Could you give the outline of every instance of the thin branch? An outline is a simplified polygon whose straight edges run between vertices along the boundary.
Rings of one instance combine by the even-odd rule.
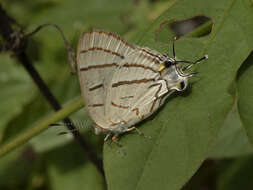
[[[65,37],[64,33],[63,32],[59,26],[55,24],[41,24],[43,25],[39,25],[35,30],[30,33],[26,34],[23,36],[24,40],[29,38],[37,33],[42,29],[48,27],[54,27],[60,34],[63,40],[65,47],[67,51],[68,57],[68,62],[70,63],[71,67],[72,71],[71,69],[72,74],[76,73],[75,55],[75,53],[73,49],[70,45],[66,38]]]
[[[17,32],[12,29],[11,24],[12,23],[17,23],[16,21],[6,14],[6,13],[0,5],[0,33],[3,37],[4,38],[7,44],[5,48],[13,51],[15,56],[20,63],[22,64],[33,80],[38,87],[41,92],[50,104],[55,111],[57,111],[61,109],[60,105],[48,87],[42,79],[37,71],[33,66],[31,62],[27,56],[25,52],[25,40],[20,37]],[[72,126],[67,126],[70,131],[72,131],[72,133],[75,139],[82,147],[88,158],[97,168],[104,176],[103,166],[102,165],[102,160],[100,160],[92,150],[92,149],[88,143],[80,134],[74,125],[70,125]],[[66,118],[63,119],[64,123],[72,123],[70,119],[66,117]],[[39,134],[37,133],[30,133],[33,134]],[[24,142],[22,141],[17,141],[20,142]]]
[[[24,132],[13,139],[12,139],[6,143],[0,146],[0,157],[4,156],[6,154],[17,147],[22,145],[35,136],[39,134],[45,130],[51,127],[50,124],[55,123],[61,120],[67,116],[71,114],[76,111],[77,111],[83,107],[83,102],[82,98],[79,98],[79,99],[72,103],[66,106],[66,107],[55,113],[46,119],[42,121],[38,124],[33,127],[30,128]]]

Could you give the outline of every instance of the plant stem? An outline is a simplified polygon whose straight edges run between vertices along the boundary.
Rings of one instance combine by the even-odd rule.
[[[33,65],[31,60],[30,60],[25,52],[26,46],[26,39],[21,36],[17,31],[14,31],[11,25],[12,24],[18,25],[20,27],[17,22],[6,13],[0,5],[0,33],[3,37],[6,42],[6,44],[4,49],[12,51],[17,59],[23,66],[37,86],[42,94],[46,99],[55,111],[61,110],[61,106],[55,97],[52,93],[47,85],[42,78],[39,73]],[[73,135],[75,140],[80,144],[84,151],[87,157],[97,168],[104,176],[103,166],[102,165],[102,160],[98,158],[96,154],[94,153],[92,148],[86,140],[81,136],[79,132],[67,116],[61,118]],[[25,135],[21,136],[18,136],[18,142],[22,142],[22,139],[26,137]],[[15,147],[15,143],[9,143],[10,145]],[[41,131],[40,127],[39,129],[33,131]],[[35,135],[39,133],[31,133]],[[71,123],[73,125],[68,125]]]
[[[43,131],[49,128],[51,123],[52,124],[55,123],[61,120],[69,115],[74,112],[82,108],[83,106],[83,102],[82,98],[79,98],[79,99],[72,103],[68,105],[64,108],[57,112],[56,112],[50,116],[46,119],[42,121],[38,124],[32,127],[16,137],[7,142],[7,143],[0,146],[0,157],[4,156],[6,154],[12,150],[16,148],[21,145],[22,145],[28,141],[33,137],[37,135]]]

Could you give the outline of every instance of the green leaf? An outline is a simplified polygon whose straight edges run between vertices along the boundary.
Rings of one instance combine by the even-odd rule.
[[[166,189],[175,190],[180,189],[193,174],[208,155],[210,149],[213,145],[220,129],[229,111],[231,110],[233,102],[233,97],[228,90],[234,79],[237,71],[243,61],[249,54],[253,47],[253,8],[248,0],[240,1],[231,0],[221,1],[208,1],[196,0],[188,1],[178,1],[162,15],[158,18],[155,22],[146,32],[140,41],[140,45],[144,45],[158,50],[162,52],[168,52],[168,47],[162,46],[154,40],[154,34],[161,23],[169,19],[183,19],[202,14],[213,19],[214,25],[211,35],[205,38],[194,39],[188,38],[179,39],[176,44],[177,58],[184,59],[193,60],[207,54],[209,55],[209,60],[202,64],[198,65],[197,69],[200,74],[198,78],[196,77],[191,89],[184,93],[184,96],[178,96],[171,98],[160,112],[139,126],[141,131],[153,138],[151,140],[145,139],[135,134],[128,134],[123,136],[120,141],[123,145],[126,153],[125,157],[118,153],[119,149],[116,145],[111,148],[107,145],[104,146],[104,163],[108,185],[110,190],[125,189]],[[169,39],[164,39],[165,44]]]
[[[85,189],[90,189],[101,190],[105,189],[105,184],[102,176],[97,170],[90,162],[86,160],[82,149],[74,143],[71,143],[66,146],[57,148],[45,154],[48,171],[49,178],[52,189],[57,190],[67,190],[71,189],[75,190],[79,190],[80,188]]]
[[[30,150],[31,149],[24,149],[24,147],[17,149],[6,156],[0,159],[0,189],[4,189],[8,190],[15,189],[25,189],[25,188],[29,182],[28,179],[33,169],[34,161],[34,156]]]
[[[9,54],[1,54],[0,57],[1,62],[0,77],[0,87],[1,91],[0,96],[0,100],[1,104],[0,109],[0,141],[1,143],[3,133],[5,129],[6,124],[14,117],[22,112],[22,108],[25,104],[31,100],[35,93],[34,86],[30,80],[29,76],[26,75],[26,73],[22,67],[16,63],[14,59],[11,59]]]
[[[240,118],[238,111],[237,105],[237,101],[236,100],[233,106],[233,107],[230,112],[229,112],[219,133],[218,138],[212,152],[209,155],[210,158],[220,158],[218,159],[225,158],[231,158],[245,155],[252,154],[253,152],[253,148],[251,144],[250,143]]]
[[[253,84],[252,80],[253,72],[253,54],[252,52],[240,69],[238,73],[238,78],[237,82],[238,86],[238,98],[239,96],[238,103],[238,108],[240,116],[248,136],[251,144],[253,145],[253,120],[252,116],[253,112]]]

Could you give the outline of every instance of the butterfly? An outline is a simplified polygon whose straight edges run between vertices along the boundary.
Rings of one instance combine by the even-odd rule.
[[[134,125],[153,114],[173,92],[186,90],[188,83],[188,79],[197,73],[184,73],[194,65],[207,58],[207,55],[194,62],[177,60],[175,54],[174,41],[173,44],[173,57],[169,57],[168,55],[159,53],[160,52],[144,47],[140,47],[128,42],[118,35],[113,33],[100,30],[94,30],[83,33],[78,44],[77,57],[77,68],[82,94],[88,113],[95,123],[95,134],[106,133],[105,141],[112,135],[112,140],[117,142],[117,135],[134,130],[138,130]],[[179,67],[178,63],[186,63],[188,66]]]

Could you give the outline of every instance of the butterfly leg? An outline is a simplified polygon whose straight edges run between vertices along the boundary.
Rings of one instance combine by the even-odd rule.
[[[104,141],[105,143],[109,138],[111,135],[111,133],[109,133],[105,136]]]
[[[149,136],[147,136],[136,127],[134,126],[131,127],[127,129],[128,132],[134,130],[136,130],[139,135],[149,139],[151,139],[151,137]]]
[[[111,142],[112,142],[116,143],[119,147],[123,147],[122,146],[118,141],[117,136],[118,138],[118,134],[114,134],[116,135],[112,136],[111,141],[109,143],[110,146],[111,144]],[[113,133],[109,133],[105,136],[104,141],[105,142],[106,142],[112,134]]]
[[[108,140],[111,135],[111,133],[110,133],[106,134],[106,135],[104,139],[104,142],[108,141]],[[113,142],[111,141],[110,141],[107,143],[110,148],[112,149],[111,143]]]
[[[118,137],[118,134],[115,134],[112,138],[112,142],[116,143],[119,147],[120,148],[118,152],[123,156],[127,155],[126,154],[126,152],[122,144],[120,144],[117,137]]]
[[[117,137],[118,137],[118,134],[116,134],[112,137],[112,141],[120,147],[122,147],[122,144],[120,144]]]

